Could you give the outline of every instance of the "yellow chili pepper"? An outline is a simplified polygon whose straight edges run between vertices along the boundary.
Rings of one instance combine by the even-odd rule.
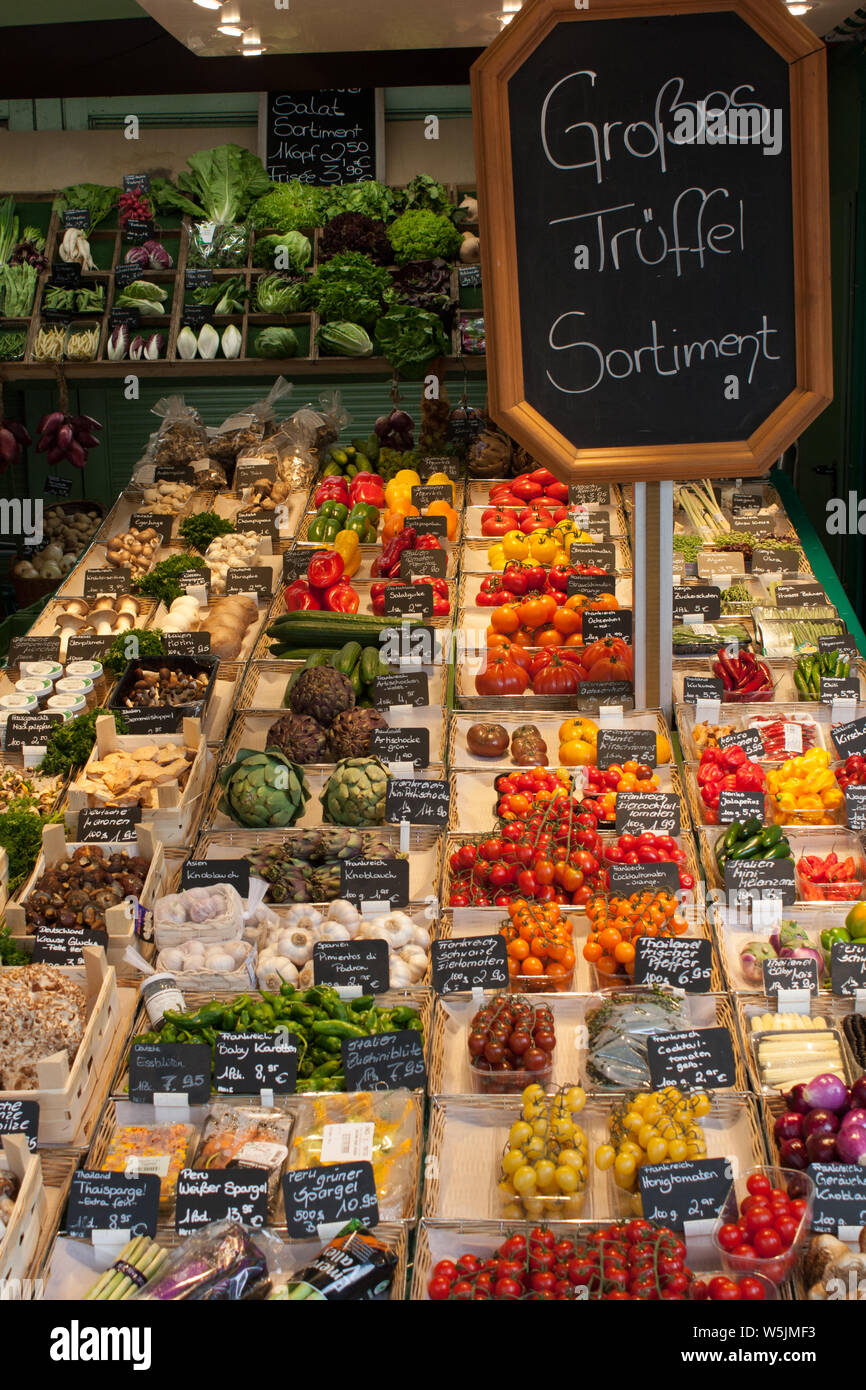
[[[344,577],[351,578],[360,567],[361,559],[359,537],[355,531],[341,530],[335,538],[333,548],[342,558],[344,565]]]

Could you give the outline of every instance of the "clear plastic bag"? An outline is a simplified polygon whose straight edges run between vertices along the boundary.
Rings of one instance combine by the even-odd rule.
[[[225,224],[210,222],[198,222],[191,225],[189,241],[188,264],[194,266],[228,267],[246,265],[251,233],[249,224]]]
[[[290,493],[309,488],[318,468],[318,462],[309,441],[309,433],[292,420],[285,421],[275,432],[258,444],[242,450],[237,455],[238,464],[254,460],[263,465],[275,465],[277,482],[284,484]]]
[[[152,408],[151,412],[162,419],[159,428],[150,438],[145,461],[155,465],[184,464],[207,454],[207,435],[204,424],[197,410],[192,406],[187,404],[182,396],[169,396],[160,399]]]
[[[288,1164],[290,1170],[320,1166],[323,1142],[328,1153],[336,1136],[325,1134],[330,1127],[348,1125],[373,1125],[371,1162],[373,1166],[381,1221],[400,1221],[411,1215],[415,1206],[415,1179],[420,1138],[418,1131],[418,1109],[411,1093],[406,1088],[389,1092],[337,1094],[304,1100],[296,1112],[297,1124]],[[351,1158],[364,1157],[351,1148],[327,1162],[347,1161]]]
[[[308,447],[318,453],[322,452],[331,444],[335,442],[349,421],[349,416],[343,405],[340,392],[336,390],[320,396],[317,407],[310,403],[298,409],[291,417],[291,422],[297,426],[307,438]]]
[[[134,1296],[135,1300],[158,1301],[231,1301],[266,1298],[271,1290],[270,1272],[283,1272],[286,1249],[282,1242],[262,1231],[251,1232],[236,1221],[223,1221],[210,1224],[171,1251],[158,1276]]]
[[[214,1102],[210,1106],[194,1165],[195,1169],[222,1170],[230,1168],[254,1169],[267,1175],[269,1212],[275,1207],[279,1193],[279,1180],[288,1157],[288,1147],[295,1119],[290,1113],[257,1105],[234,1105],[224,1102]]]
[[[258,455],[258,446],[270,435],[276,433],[275,408],[276,402],[289,396],[294,388],[282,375],[276,381],[266,397],[256,401],[247,409],[227,417],[217,429],[208,432],[208,451],[210,456],[222,462],[234,463],[241,450]]]

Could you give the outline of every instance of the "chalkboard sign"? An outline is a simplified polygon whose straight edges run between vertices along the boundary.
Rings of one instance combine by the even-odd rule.
[[[604,682],[600,681],[581,681],[578,686],[578,708],[583,708],[600,704],[633,704],[633,686],[631,682],[625,681]]]
[[[26,746],[44,747],[51,730],[59,724],[63,723],[63,715],[53,712],[42,712],[32,715],[11,714],[6,721],[4,745],[7,752]]]
[[[127,725],[130,733],[159,735],[178,732],[183,724],[183,707],[160,706],[148,708],[122,710],[121,714]]]
[[[129,1097],[131,1101],[151,1103],[155,1094],[186,1094],[190,1104],[207,1102],[210,1094],[211,1066],[211,1048],[205,1044],[160,1043],[154,1044],[132,1043],[129,1061]]]
[[[86,231],[90,228],[90,213],[88,209],[84,208],[66,208],[63,213],[63,224],[66,229],[71,227]]]
[[[263,1033],[218,1033],[215,1040],[213,1082],[214,1089],[220,1093],[251,1095],[263,1089],[270,1089],[276,1094],[291,1094],[295,1091],[298,1062],[298,1040],[291,1032]]]
[[[60,650],[60,637],[13,637],[10,642],[8,657],[8,665],[14,668],[19,666],[22,661],[58,661]]]
[[[582,635],[586,646],[597,640],[610,636],[622,638],[628,644],[632,639],[633,617],[631,609],[605,610],[593,610],[587,609],[583,614]]]
[[[160,1175],[153,1171],[125,1173],[78,1170],[73,1174],[64,1228],[72,1236],[87,1237],[91,1231],[116,1230],[129,1232],[130,1237],[145,1235],[153,1237],[156,1231],[160,1197]],[[166,1153],[166,1172],[169,1157]]]
[[[81,265],[78,261],[66,262],[52,262],[50,281],[51,285],[66,288],[78,288],[81,283]]]
[[[718,811],[718,825],[730,825],[735,821],[742,823],[753,818],[764,820],[766,805],[764,793],[723,789],[719,794]]]
[[[207,267],[187,267],[184,273],[184,288],[187,290],[210,285],[213,281],[213,270]]]
[[[830,677],[821,675],[820,680],[820,703],[832,705],[834,701],[848,699],[859,700],[860,694],[860,683],[858,677],[845,678],[841,677]]]
[[[85,598],[91,598],[103,595],[109,595],[116,596],[129,593],[131,586],[131,571],[129,567],[112,568],[84,569],[83,592]]]
[[[180,482],[191,484],[195,482],[195,471],[191,464],[169,463],[155,465],[154,474],[154,481]]]
[[[849,829],[859,831],[866,829],[866,785],[859,785],[851,784],[845,790],[846,824]]]
[[[110,634],[106,636],[72,636],[68,639],[67,648],[67,664],[76,660],[86,660],[101,661],[106,654],[114,639]]]
[[[444,994],[469,990],[474,988],[501,989],[508,987],[508,966],[505,940],[500,934],[439,939],[431,944],[433,987],[436,992]]]
[[[616,796],[616,831],[618,835],[623,833],[638,834],[647,831],[676,836],[681,833],[681,814],[680,799],[678,793],[635,793],[621,792]]]
[[[426,1084],[426,1072],[421,1034],[416,1030],[407,1029],[396,1032],[342,1040],[342,1057],[347,1091],[367,1091],[379,1089],[424,1089]]]
[[[448,821],[450,810],[450,787],[447,781],[409,778],[390,781],[387,787],[385,821],[392,823],[408,821],[414,824],[433,825],[444,827]]]
[[[571,564],[603,567],[608,572],[616,569],[616,548],[613,542],[573,542],[569,548],[569,559]]]
[[[712,955],[710,941],[697,938],[642,937],[636,942],[634,984],[660,984],[682,989],[687,993],[707,993],[710,988],[712,968]]]
[[[316,984],[337,987],[360,987],[363,993],[382,993],[390,988],[389,947],[387,941],[376,939],[346,941],[320,941],[315,943],[313,949],[313,971]]]
[[[142,807],[118,807],[104,806],[84,809],[78,813],[77,828],[77,838],[79,842],[121,842],[134,841],[136,837],[135,827],[142,821]]]
[[[830,732],[839,758],[844,759],[854,754],[866,754],[866,718],[862,718],[837,725]]]
[[[254,509],[237,512],[234,521],[237,532],[250,532],[260,535],[274,538],[278,530],[278,519],[276,511]]]
[[[410,615],[417,618],[426,619],[433,616],[434,598],[432,586],[428,584],[406,584],[397,583],[388,585],[384,592],[384,617]]]
[[[425,728],[396,728],[371,730],[370,741],[370,752],[386,763],[395,762],[411,762],[417,767],[427,767],[430,760],[430,739],[429,730]]]
[[[415,466],[421,478],[425,480],[435,473],[443,473],[451,479],[457,481],[460,476],[460,460],[453,456],[422,456]],[[413,518],[413,527],[414,521],[418,518]]]
[[[447,540],[447,517],[438,515],[432,516],[420,516],[411,518],[411,525],[417,536],[430,534],[435,536],[441,541]]]
[[[597,598],[600,593],[613,593],[615,589],[615,576],[610,574],[568,575],[567,584],[567,598],[577,594],[582,594],[592,598]]]
[[[163,543],[167,543],[171,537],[172,527],[175,519],[172,515],[143,511],[132,513],[129,523],[129,529],[143,530],[152,529],[159,534]]]
[[[638,1173],[643,1218],[681,1231],[689,1221],[714,1221],[722,1211],[732,1182],[730,1160],[723,1158],[703,1159],[642,1165]]]
[[[368,1160],[345,1163],[329,1163],[313,1168],[291,1170],[284,1175],[282,1183],[287,1230],[289,1238],[312,1238],[318,1236],[322,1227],[342,1225],[356,1218],[370,1229],[379,1223],[379,1213],[373,1166]]]
[[[717,621],[720,617],[720,590],[718,586],[708,585],[679,586],[675,585],[673,589],[672,609],[674,618],[681,618],[685,615],[700,614],[705,621]]]
[[[225,587],[226,595],[245,593],[250,593],[261,600],[269,601],[272,594],[274,575],[270,567],[262,566],[231,567],[227,572]]]
[[[850,941],[848,942],[833,942],[831,949],[831,974],[832,990],[835,995],[850,996],[861,990],[866,990],[866,941]]]
[[[268,1175],[260,1170],[232,1167],[224,1170],[182,1170],[178,1178],[175,1213],[175,1228],[178,1234],[187,1235],[212,1222],[223,1220],[233,1220],[253,1229],[263,1228],[267,1219]]]
[[[242,860],[220,859],[211,861],[188,859],[183,865],[181,873],[181,887],[184,891],[189,888],[216,883],[227,883],[232,885],[241,897],[245,898],[249,896],[250,875],[250,864]]]
[[[410,581],[417,576],[445,577],[447,568],[447,556],[444,549],[436,549],[404,550],[400,557],[400,565],[399,578],[403,581]]]
[[[142,275],[142,268],[133,262],[125,262],[116,266],[113,271],[115,292],[138,280]]]
[[[696,704],[699,699],[717,700],[721,701],[724,688],[723,680],[716,678],[694,677],[685,677],[683,683],[683,701],[687,703]]]
[[[291,584],[296,580],[307,576],[310,560],[316,552],[311,549],[305,550],[286,551],[283,555],[283,571],[282,576],[284,584]]]
[[[620,764],[626,761],[634,760],[652,767],[656,765],[657,736],[653,730],[622,728],[604,728],[599,730],[597,740],[597,768],[606,769],[612,764]]]
[[[340,896],[358,904],[365,902],[377,902],[388,903],[392,909],[405,907],[409,900],[409,862],[404,859],[384,859],[350,860],[340,860]]]
[[[810,1164],[808,1171],[815,1185],[814,1204],[810,1223],[812,1231],[836,1235],[839,1226],[862,1228],[866,1223],[866,1168],[856,1164],[827,1163]]]
[[[652,1088],[674,1086],[685,1091],[728,1088],[734,1086],[736,1081],[733,1045],[729,1031],[722,1026],[666,1033],[650,1034],[647,1039],[647,1053]]]
[[[795,573],[799,572],[800,551],[796,549],[785,550],[780,548],[756,547],[752,553],[751,569],[753,574],[770,573],[777,571]]]
[[[372,687],[373,701],[376,707],[380,709],[392,706],[407,705],[418,707],[429,705],[429,680],[426,672],[386,674],[375,679]]]
[[[760,759],[764,754],[764,746],[760,732],[756,729],[744,729],[719,737],[718,746],[722,749],[738,746],[752,759]]]
[[[826,592],[820,584],[779,584],[775,591],[775,604],[781,608],[820,605],[827,605],[829,601]]]
[[[57,496],[66,497],[70,495],[72,488],[72,484],[71,480],[50,475],[46,477],[45,486],[45,491]]]
[[[58,966],[80,966],[84,964],[83,950],[85,946],[93,945],[105,948],[108,940],[106,931],[95,929],[71,928],[49,925],[38,925],[36,931],[35,941],[32,958],[35,963],[45,962]]]
[[[822,635],[818,637],[818,648],[820,653],[827,653],[835,651],[840,654],[844,653],[852,657],[856,657],[858,653],[856,641],[850,634],[845,633],[837,635]]]
[[[731,496],[731,513],[734,518],[746,516],[751,517],[753,513],[760,511],[762,503],[761,498],[757,493],[741,490],[735,490]]]
[[[734,13],[712,13],[560,22],[523,62],[507,84],[525,400],[570,441],[584,449],[745,440],[796,386],[789,73],[786,62]],[[722,115],[725,143],[714,142],[715,105],[736,111],[749,96],[758,134],[750,139]]]
[[[784,905],[792,905],[796,899],[796,891],[793,859],[783,860],[752,860],[726,861],[724,868],[725,889],[730,893],[736,893],[737,898],[779,898]]]
[[[26,1138],[31,1152],[36,1150],[38,1138],[39,1104],[34,1101],[0,1100],[0,1134],[23,1134]]]
[[[351,88],[268,92],[264,109],[263,158],[269,176],[276,182],[300,181],[307,184],[340,184],[374,180],[377,176],[377,96],[375,88]]]
[[[668,889],[674,893],[680,888],[679,867],[674,862],[655,862],[657,863],[609,864],[609,882],[610,892],[628,895],[647,889]]]
[[[806,989],[811,993],[817,993],[819,986],[819,979],[816,959],[795,959],[778,957],[765,959],[762,963],[763,992],[768,995],[785,991]]]
[[[420,510],[436,501],[444,501],[453,506],[453,490],[450,483],[431,483],[411,486],[411,503]]]
[[[167,632],[162,635],[167,655],[174,657],[192,657],[209,656],[211,651],[211,636],[208,631],[202,632]]]
[[[205,589],[207,595],[209,596],[211,572],[208,566],[194,567],[184,571],[178,576],[176,582],[184,592],[201,587]]]

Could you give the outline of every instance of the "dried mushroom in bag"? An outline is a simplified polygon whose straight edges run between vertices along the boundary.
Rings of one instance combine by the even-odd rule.
[[[171,396],[160,399],[152,409],[153,413],[161,418],[161,424],[148,443],[147,461],[155,465],[184,464],[207,455],[207,435],[203,421],[195,408],[186,404],[182,396]]]

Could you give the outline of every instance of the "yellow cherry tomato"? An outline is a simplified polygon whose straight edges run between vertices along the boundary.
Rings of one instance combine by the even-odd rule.
[[[504,570],[506,562],[506,558],[503,545],[500,543],[495,543],[488,548],[487,555],[487,561],[490,568],[494,571],[500,571]]]

